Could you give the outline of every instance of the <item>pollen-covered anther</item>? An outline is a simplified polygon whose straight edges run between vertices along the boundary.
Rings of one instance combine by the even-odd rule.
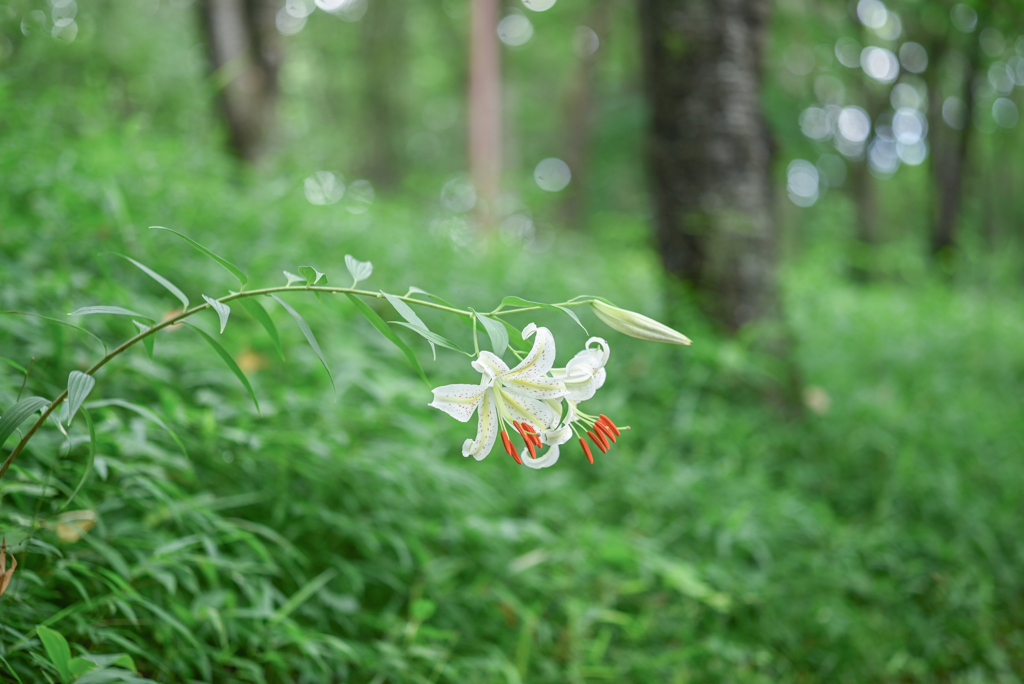
[[[590,464],[593,464],[594,462],[593,456],[589,447],[586,441],[581,437],[579,441],[585,454],[587,457]]]
[[[536,447],[522,425],[516,421],[512,421],[514,426],[523,438],[525,444],[532,458],[536,460]]]
[[[587,434],[594,443],[603,453],[607,453],[607,449],[601,439],[597,437],[593,431],[587,431]]]
[[[506,451],[510,455],[515,455],[515,451],[513,448],[505,430],[502,430],[500,434],[502,439],[503,445]]]

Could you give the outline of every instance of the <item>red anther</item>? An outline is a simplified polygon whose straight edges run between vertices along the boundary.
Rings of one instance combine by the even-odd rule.
[[[506,433],[506,431],[502,430],[501,435],[504,447],[509,455],[515,456],[516,454]]]
[[[614,432],[616,436],[620,436],[621,432],[620,431],[610,418],[603,414],[600,414],[599,418]]]
[[[536,432],[532,425],[525,423],[521,425],[527,433],[535,434]]]
[[[518,453],[514,450],[511,453],[514,459],[518,464],[522,465],[523,463]]]
[[[521,424],[513,420],[513,424],[517,429],[523,438],[527,448],[532,458],[536,460],[536,450],[533,443]]]
[[[595,424],[595,431],[599,433],[603,437],[607,440],[610,439],[612,443],[615,443],[617,440],[615,435],[607,425],[600,421]]]
[[[591,452],[589,446],[583,438],[579,438],[579,441],[590,463],[593,464],[594,460]]]
[[[531,435],[532,438],[537,448],[542,448],[543,446],[542,442],[539,436],[535,435]]]
[[[610,449],[611,445],[607,437],[599,425],[595,424],[594,428],[594,432],[596,436],[600,439],[605,449]]]
[[[603,453],[607,453],[607,449],[599,438],[592,431],[588,431],[587,434],[595,444]]]

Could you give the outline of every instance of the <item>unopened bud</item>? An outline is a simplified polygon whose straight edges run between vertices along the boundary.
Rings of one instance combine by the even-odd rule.
[[[691,340],[684,335],[661,323],[641,314],[623,309],[595,300],[591,304],[597,316],[610,327],[617,331],[638,339],[682,345],[691,345]]]

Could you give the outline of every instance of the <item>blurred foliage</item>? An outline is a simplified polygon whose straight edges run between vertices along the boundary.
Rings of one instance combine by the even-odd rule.
[[[67,442],[52,428],[39,434],[0,484],[0,521],[19,566],[0,604],[0,673],[21,682],[64,680],[45,628],[64,636],[73,659],[127,653],[138,674],[110,662],[76,681],[360,682],[809,681],[1014,682],[1024,676],[1024,604],[1020,395],[1024,374],[1019,260],[1012,248],[1013,222],[986,245],[983,200],[972,194],[960,272],[953,287],[933,282],[923,251],[925,174],[906,168],[881,186],[888,238],[874,254],[881,281],[857,287],[844,281],[852,212],[848,199],[832,192],[808,210],[779,206],[787,236],[786,306],[806,384],[807,414],[790,416],[762,403],[771,367],[741,340],[719,340],[699,318],[682,328],[696,343],[682,352],[614,335],[589,314],[583,322],[614,348],[599,408],[633,425],[613,453],[591,466],[571,448],[550,471],[525,471],[496,453],[480,464],[458,457],[470,429],[425,406],[430,396],[399,355],[339,298],[288,297],[312,325],[335,373],[337,392],[285,313],[269,306],[286,346],[284,363],[260,327],[237,306],[221,341],[251,376],[263,416],[199,337],[178,329],[158,336],[155,362],[137,348],[104,369],[89,402],[99,446],[91,457],[86,421],[77,419]],[[54,40],[48,3],[17,0],[0,11],[0,185],[0,308],[55,316],[96,304],[128,306],[158,318],[177,305],[156,283],[111,252],[128,254],[170,278],[194,297],[225,294],[232,279],[154,223],[183,231],[244,267],[256,283],[283,283],[282,272],[310,263],[342,283],[346,252],[376,263],[371,286],[398,292],[412,284],[483,311],[510,294],[543,301],[591,293],[658,317],[661,281],[647,238],[639,149],[643,122],[630,6],[618,3],[600,76],[587,234],[556,231],[558,200],[531,184],[534,162],[557,153],[561,116],[548,92],[563,89],[572,57],[564,42],[579,19],[571,2],[534,15],[534,41],[505,55],[514,145],[512,211],[531,215],[536,229],[477,238],[460,213],[437,202],[443,185],[461,170],[463,3],[412,2],[405,20],[410,61],[402,83],[407,167],[400,190],[366,202],[313,205],[303,195],[304,178],[325,167],[354,180],[360,163],[358,24],[318,13],[287,43],[280,156],[256,169],[238,168],[223,152],[193,12],[188,2],[81,3],[74,42]],[[2,317],[0,355],[32,369],[24,392],[55,397],[69,374],[98,358],[98,344],[76,331],[31,317]],[[784,167],[790,151],[809,149],[794,122],[806,101],[774,80],[766,100]],[[783,3],[777,13],[772,55],[794,40],[833,41],[830,25]],[[1020,165],[994,134],[975,147],[973,187],[987,187],[986,174]],[[465,381],[467,361],[442,354],[426,368],[434,384]],[[129,319],[92,317],[83,324],[111,343],[133,333]],[[565,359],[586,337],[553,313],[538,320],[554,329]],[[0,363],[0,407],[11,406],[25,379],[14,367]],[[431,329],[462,343],[465,327],[425,311]],[[66,513],[93,511],[96,526],[68,534]],[[160,425],[112,398],[155,411],[184,443],[182,450]],[[213,335],[218,325],[212,312],[200,324]],[[841,9],[822,12],[841,28]],[[408,335],[424,362],[427,345]]]

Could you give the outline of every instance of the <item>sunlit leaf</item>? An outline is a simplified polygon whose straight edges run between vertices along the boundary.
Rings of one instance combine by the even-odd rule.
[[[78,541],[95,526],[97,519],[96,511],[86,509],[84,510],[68,511],[60,514],[50,526],[55,530],[60,541],[67,543],[73,543]]]
[[[0,447],[4,444],[7,439],[23,422],[33,414],[46,408],[51,403],[46,399],[39,397],[26,397],[6,410],[0,417]]]
[[[418,332],[422,331],[430,333],[429,329],[412,309],[403,301],[395,296],[382,291],[383,296],[390,302],[395,309],[410,325],[410,327]],[[433,354],[434,360],[436,360],[436,352],[435,343],[430,339],[429,335],[422,335],[428,340]]]
[[[220,333],[223,334],[230,315],[230,307],[226,304],[203,294],[202,297],[213,309],[218,315],[220,322]]]
[[[153,318],[130,310],[122,307],[110,306],[92,306],[81,308],[68,314],[70,316],[101,314],[123,315],[141,318],[148,320],[156,320]]]
[[[95,377],[77,370],[70,373],[68,384],[68,396],[67,400],[68,410],[67,422],[69,426],[88,395],[92,390],[96,383]]]
[[[356,296],[346,293],[347,296],[370,323],[386,338],[398,347],[403,353],[409,361],[413,368],[419,373],[421,377],[428,385],[430,384],[423,370],[411,349],[396,335],[377,313],[372,310],[368,305]]]
[[[586,329],[573,311],[565,307],[561,306],[529,301],[515,296],[508,296],[503,299],[501,303],[502,308],[506,306],[525,307],[538,307],[556,311],[560,311],[570,317],[587,333]]]
[[[333,375],[312,331],[302,316],[293,308],[280,298],[275,295],[271,295],[276,301],[284,307],[296,322],[308,342],[315,352],[328,373],[332,383],[332,387],[334,387]]]
[[[504,354],[509,342],[509,336],[504,325],[498,321],[481,314],[477,314],[477,318],[483,326],[490,339],[492,349],[495,354],[500,357]]]
[[[189,308],[189,301],[186,295],[177,287],[162,276],[139,262],[125,255],[115,253],[116,256],[126,259],[167,289],[172,294],[181,301],[184,310]]]
[[[367,279],[372,275],[373,269],[372,263],[368,261],[364,262],[356,259],[350,255],[346,255],[345,258],[346,267],[356,283]]]
[[[237,300],[246,310],[251,315],[263,326],[275,347],[277,349],[282,360],[284,360],[283,350],[281,344],[278,332],[275,325],[269,315],[259,302],[254,297],[244,297]]]
[[[231,356],[216,340],[201,329],[194,325],[188,324],[190,328],[199,334],[214,350],[236,376],[248,392],[253,401],[258,412],[260,412],[258,401],[254,391],[248,380],[235,361]]]
[[[239,280],[243,289],[248,282],[248,277],[236,266],[230,262],[215,254],[208,249],[192,239],[175,230],[159,226],[151,226],[150,229],[165,230],[179,236],[201,252],[213,259]]]

